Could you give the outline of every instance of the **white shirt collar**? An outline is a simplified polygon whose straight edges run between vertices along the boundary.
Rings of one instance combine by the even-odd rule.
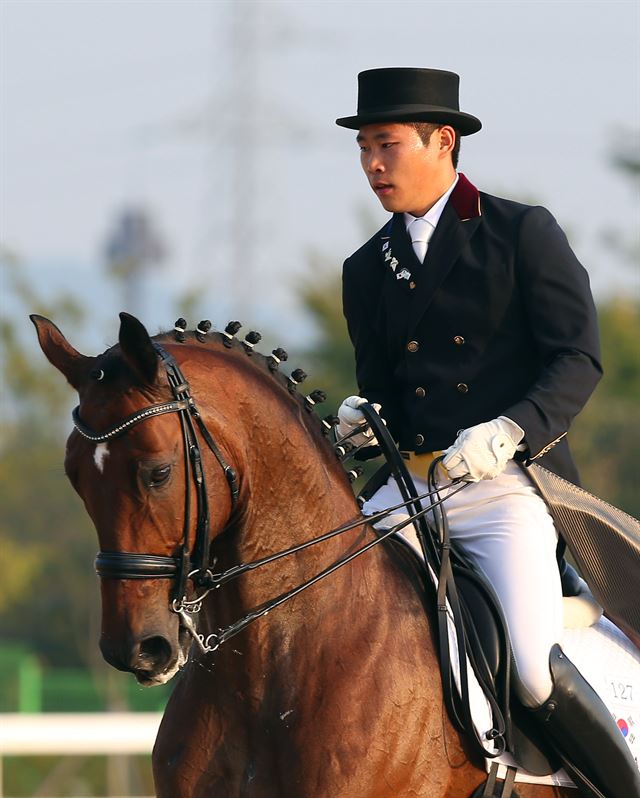
[[[446,204],[459,179],[458,173],[455,178],[455,179],[449,188],[422,217],[416,217],[409,213],[404,213],[405,225],[407,229],[411,223],[416,218],[422,218],[435,228],[438,222]]]

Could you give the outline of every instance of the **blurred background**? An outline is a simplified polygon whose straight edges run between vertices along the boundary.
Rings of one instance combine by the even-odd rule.
[[[278,344],[289,350],[291,367],[304,366],[312,386],[327,389],[331,412],[354,388],[352,355],[341,313],[339,291],[341,262],[384,223],[385,215],[360,172],[354,133],[334,126],[334,118],[355,113],[357,72],[381,66],[427,66],[461,73],[461,108],[481,118],[484,130],[462,142],[460,168],[481,190],[550,208],[590,275],[599,309],[606,376],[569,436],[587,488],[638,517],[637,455],[640,445],[640,7],[635,0],[596,2],[428,2],[308,2],[180,0],[0,0],[0,214],[2,403],[0,425],[0,712],[161,710],[171,687],[143,692],[132,679],[105,668],[98,653],[99,613],[97,583],[93,573],[94,533],[61,468],[74,396],[38,349],[28,313],[49,315],[79,350],[93,355],[116,341],[120,309],[137,314],[153,334],[183,315],[191,328],[207,317],[221,330],[231,317],[264,334],[264,351]],[[150,795],[149,758],[77,757],[4,757],[4,792],[13,796]]]

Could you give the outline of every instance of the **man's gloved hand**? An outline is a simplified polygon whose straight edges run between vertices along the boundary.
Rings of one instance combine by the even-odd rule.
[[[367,424],[363,413],[358,409],[360,405],[369,401],[363,397],[355,396],[349,396],[342,403],[338,411],[338,415],[340,422],[337,427],[337,435],[339,439],[351,432],[354,428]],[[377,445],[377,440],[372,431],[368,426],[364,426],[362,431],[356,435],[352,436],[349,440],[354,446],[359,446],[366,443],[367,446],[373,445]],[[382,407],[375,402],[372,406],[378,413]]]
[[[453,445],[444,452],[443,466],[446,468],[451,479],[461,478],[467,481],[477,482],[483,479],[492,479],[499,475],[513,457],[519,444],[526,434],[517,424],[507,417],[501,416],[494,420],[476,425],[460,432]]]

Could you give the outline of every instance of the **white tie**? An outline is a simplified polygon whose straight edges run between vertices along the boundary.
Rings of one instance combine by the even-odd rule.
[[[422,263],[425,257],[429,240],[435,229],[432,224],[421,217],[417,217],[409,224],[409,232],[414,250],[418,260]]]

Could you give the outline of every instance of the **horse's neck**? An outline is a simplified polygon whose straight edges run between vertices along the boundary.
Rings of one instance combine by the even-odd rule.
[[[214,540],[212,552],[217,559],[215,571],[224,570],[240,563],[250,562],[302,543],[359,517],[359,509],[341,466],[320,434],[315,432],[303,406],[266,375],[254,375],[253,365],[229,372],[224,385],[198,386],[198,394],[206,398],[207,420],[240,475],[240,501],[234,524]],[[282,661],[289,647],[299,653],[296,668],[321,648],[336,648],[356,640],[360,646],[368,646],[372,640],[402,637],[405,623],[420,612],[420,600],[399,567],[379,547],[354,560],[249,627],[231,643],[224,645],[214,657],[222,668],[225,662],[231,677],[238,680],[236,647],[243,652],[243,675],[254,685],[265,667],[277,682],[291,667]],[[205,602],[201,630],[211,632],[239,620],[247,611],[305,582],[373,538],[374,532],[364,525],[247,573],[209,596]]]
[[[248,382],[234,386],[239,401],[228,402],[224,420],[218,419],[221,440],[228,447],[231,460],[239,471],[240,487],[240,504],[236,522],[213,542],[213,553],[218,559],[216,570],[229,568],[239,563],[253,561],[312,539],[358,517],[359,509],[343,470],[328,445],[312,427],[315,420],[305,416],[307,411],[283,392],[280,386],[261,379],[250,382],[252,375],[250,371],[244,378]],[[208,606],[219,626],[222,618],[231,622],[247,610],[314,576],[372,533],[361,527],[250,572],[232,586],[217,592]],[[338,576],[329,576],[326,589],[312,588],[295,600],[295,606],[305,608],[311,601],[316,609],[332,594]],[[220,398],[212,397],[212,422],[222,403]],[[353,565],[345,568],[353,573]]]
[[[285,549],[328,531],[358,516],[359,511],[350,486],[340,465],[327,445],[312,432],[308,425],[299,419],[300,411],[292,414],[291,408],[274,406],[251,418],[245,427],[247,434],[247,470],[244,489],[245,511],[238,538],[239,551],[243,558],[255,559],[279,550]],[[318,570],[317,564],[328,562],[342,552],[358,533],[346,533],[344,540],[340,538],[320,544],[280,565],[279,572],[288,570],[299,575]]]

